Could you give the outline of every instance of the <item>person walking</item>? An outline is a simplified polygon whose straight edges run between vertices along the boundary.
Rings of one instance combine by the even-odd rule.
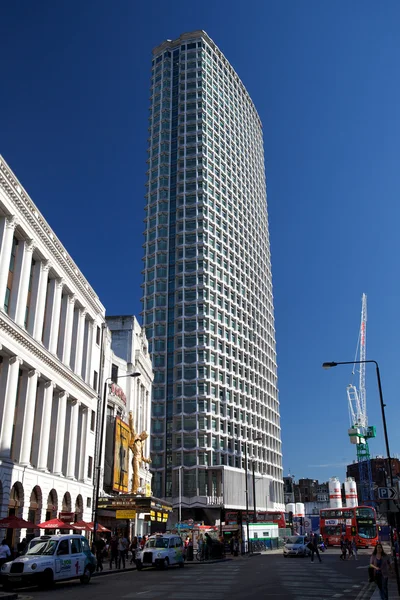
[[[118,540],[118,568],[121,569],[121,565],[123,565],[122,568],[125,569],[126,565],[125,561],[126,551],[129,545],[128,540],[124,537],[122,533],[120,533]]]
[[[11,557],[11,552],[10,548],[7,543],[6,539],[3,539],[0,546],[0,569],[4,563]]]
[[[319,541],[319,537],[316,533],[312,535],[310,543],[311,547],[310,549],[311,551],[311,562],[314,562],[314,555],[315,553],[320,563],[322,562],[319,552],[318,545]]]
[[[99,536],[97,540],[94,543],[95,554],[97,562],[96,565],[96,572],[103,571],[103,561],[104,551],[106,544],[104,540]]]
[[[346,543],[344,537],[342,537],[340,542],[341,552],[340,559],[342,560],[346,560],[347,548]]]
[[[134,564],[135,563],[136,553],[138,546],[138,540],[137,536],[134,536],[130,546],[131,556],[130,564]]]
[[[352,553],[356,562],[358,559],[357,554],[357,550],[356,537],[354,536],[351,542]]]
[[[27,550],[28,546],[28,544],[26,538],[23,538],[17,545],[17,556],[21,556],[24,555]]]
[[[118,566],[118,540],[117,538],[114,534],[111,538],[109,550],[110,562],[110,569],[112,569],[112,566],[115,561],[115,568],[119,567]]]
[[[375,581],[379,589],[381,600],[388,600],[388,580],[389,574],[392,570],[390,558],[384,551],[381,543],[378,542],[371,556],[370,563],[370,567],[374,569]]]
[[[346,540],[346,547],[348,555],[348,560],[350,560],[353,555],[352,543],[353,542],[347,539]]]

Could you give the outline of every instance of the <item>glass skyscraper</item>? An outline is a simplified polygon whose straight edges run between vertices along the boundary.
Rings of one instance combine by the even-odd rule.
[[[143,294],[143,317],[155,372],[153,389],[151,447],[154,496],[175,500],[181,491],[183,508],[245,508],[244,456],[245,443],[257,477],[257,506],[260,510],[283,508],[281,436],[277,384],[275,338],[262,127],[257,111],[241,80],[222,53],[204,31],[196,31],[165,42],[154,49],[152,62]]]

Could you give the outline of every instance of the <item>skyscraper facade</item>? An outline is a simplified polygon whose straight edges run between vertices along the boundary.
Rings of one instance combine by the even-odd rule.
[[[153,389],[151,447],[154,495],[174,500],[179,497],[184,508],[245,508],[245,445],[256,475],[257,509],[280,509],[283,505],[281,437],[277,384],[275,338],[262,127],[261,121],[248,93],[232,66],[204,31],[194,31],[173,41],[168,40],[153,50],[149,128],[148,170],[143,291],[143,316],[155,373]],[[248,497],[252,503],[252,485]]]

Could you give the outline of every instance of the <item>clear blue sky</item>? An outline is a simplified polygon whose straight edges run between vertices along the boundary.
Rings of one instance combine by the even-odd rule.
[[[0,24],[1,80],[0,109],[0,150],[99,295],[109,314],[140,312],[142,239],[149,84],[152,48],[167,38],[174,38],[184,31],[204,28],[219,46],[244,82],[263,120],[272,252],[285,473],[324,479],[332,475],[344,476],[344,465],[356,455],[347,438],[348,418],[346,389],[351,373],[345,366],[326,373],[319,367],[324,360],[351,360],[355,353],[363,291],[369,295],[368,356],[380,361],[393,453],[400,452],[399,356],[400,304],[399,266],[400,182],[399,154],[400,126],[399,39],[400,5],[397,1],[248,0],[137,2],[133,0],[39,0],[3,0]],[[372,368],[367,379],[370,423],[378,425],[378,439],[371,444],[374,453],[384,452],[375,376]]]

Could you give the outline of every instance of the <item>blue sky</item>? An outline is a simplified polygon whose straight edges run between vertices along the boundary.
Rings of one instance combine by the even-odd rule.
[[[141,3],[130,0],[72,0],[68,2],[4,0],[0,25],[1,75],[0,116],[0,151],[100,296],[109,314],[140,312],[142,239],[149,84],[152,48],[164,40],[194,29],[205,29],[233,64],[253,99],[263,121],[272,253],[285,473],[324,479],[332,475],[344,476],[344,465],[356,456],[347,438],[348,418],[346,387],[352,377],[346,366],[325,373],[320,366],[324,360],[351,360],[355,353],[363,292],[368,293],[368,357],[380,361],[393,454],[400,452],[399,435],[399,260],[400,184],[399,151],[400,130],[399,35],[400,3],[353,0],[349,2],[239,0],[193,3],[180,1]],[[378,425],[378,437],[371,445],[374,454],[384,452],[375,373],[368,369],[367,389],[370,423]]]

